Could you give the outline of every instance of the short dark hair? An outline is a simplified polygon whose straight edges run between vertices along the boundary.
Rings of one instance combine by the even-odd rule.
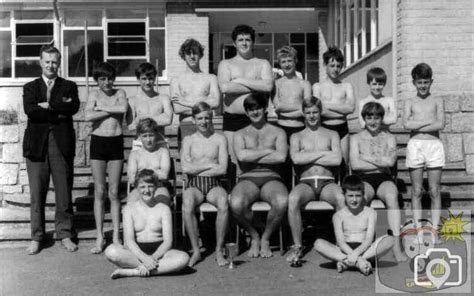
[[[59,50],[55,47],[51,45],[43,45],[40,49],[39,56],[41,60],[42,56],[43,51],[44,53],[53,54],[57,54],[60,60],[61,58],[61,54]]]
[[[135,178],[134,183],[135,188],[138,187],[139,181],[142,180],[143,182],[155,184],[153,185],[158,186],[159,182],[159,178],[158,177],[153,170],[149,169],[143,169],[139,171],[138,171]]]
[[[363,107],[361,111],[361,115],[364,120],[366,116],[371,115],[381,116],[383,120],[383,118],[385,114],[385,111],[383,107],[380,103],[376,102],[367,102]]]
[[[370,69],[369,69],[367,73],[367,84],[369,84],[374,80],[379,83],[383,83],[385,85],[387,80],[387,76],[385,72],[382,68],[378,67],[374,67]]]
[[[231,36],[232,40],[235,42],[237,38],[238,35],[250,35],[251,37],[252,42],[255,42],[255,30],[251,27],[247,25],[241,24],[242,25],[237,25],[233,30]]]
[[[193,53],[197,54],[201,57],[203,57],[204,53],[204,48],[199,41],[196,40],[192,38],[189,38],[184,41],[179,50],[179,56],[183,59],[185,58],[185,54],[189,54]]]
[[[411,75],[413,80],[420,79],[431,79],[432,77],[432,69],[428,64],[424,63],[418,63],[412,70]]]
[[[115,68],[109,63],[105,62],[101,62],[94,68],[93,75],[94,80],[97,81],[99,77],[106,77],[110,79],[115,80],[116,74]]]
[[[296,64],[298,60],[297,57],[298,52],[297,51],[294,47],[287,45],[285,45],[278,49],[276,53],[277,61],[280,62],[280,59],[290,57],[294,59],[294,60]]]
[[[342,183],[342,189],[344,193],[345,194],[348,190],[355,191],[360,191],[363,195],[365,191],[363,180],[359,176],[355,175],[350,175],[346,177],[345,177]]]
[[[247,111],[253,109],[258,109],[262,108],[264,109],[266,108],[268,103],[267,101],[266,94],[261,92],[252,92],[251,94],[246,97],[243,103],[245,111]]]
[[[344,56],[341,50],[335,46],[330,46],[327,50],[323,55],[323,60],[324,64],[328,64],[331,59],[335,59],[334,60],[343,64],[344,64]]]
[[[138,136],[145,133],[157,133],[159,129],[159,127],[157,123],[154,119],[150,118],[144,118],[139,120],[136,131],[137,131],[137,136]]]
[[[141,64],[135,69],[135,74],[137,79],[140,79],[141,75],[145,75],[146,77],[153,76],[155,79],[157,75],[157,70],[153,64],[146,62]]]
[[[318,111],[322,111],[322,103],[320,99],[314,96],[310,96],[312,97],[306,98],[304,99],[302,103],[302,110],[304,111],[305,108],[309,108],[315,106],[320,110]]]
[[[212,109],[208,103],[204,102],[197,102],[192,108],[192,116],[195,117],[195,115],[196,115],[202,112],[207,111],[211,112],[211,117],[212,115]]]

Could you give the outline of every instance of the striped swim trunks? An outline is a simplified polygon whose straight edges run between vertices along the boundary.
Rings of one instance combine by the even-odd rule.
[[[191,188],[192,187],[196,188],[201,191],[203,195],[207,195],[208,192],[212,189],[216,187],[222,187],[222,186],[218,177],[202,176],[197,176],[189,175],[188,177],[187,188]]]

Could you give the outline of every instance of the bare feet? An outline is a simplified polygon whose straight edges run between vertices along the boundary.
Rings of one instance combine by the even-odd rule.
[[[251,258],[255,258],[259,256],[260,242],[261,241],[257,238],[251,240],[251,245],[247,253],[247,256]]]
[[[103,237],[97,237],[96,242],[96,246],[90,250],[92,254],[99,254],[103,252],[106,243]]]
[[[41,242],[32,240],[29,247],[28,246],[27,251],[28,255],[34,255],[38,253],[39,253],[40,249],[40,243]]]
[[[216,261],[218,266],[224,266],[228,264],[229,264],[229,262],[226,258],[225,260],[224,254],[222,250],[223,249],[219,249],[217,250],[216,251]]]
[[[361,273],[367,276],[372,272],[372,266],[370,262],[365,259],[361,257],[359,257],[356,263],[356,267],[358,268]]]
[[[201,254],[199,250],[197,251],[193,251],[193,255],[190,258],[188,265],[189,266],[191,267],[198,263],[198,262],[202,260]]]
[[[342,273],[344,271],[348,269],[348,266],[344,263],[340,261],[338,262],[337,263],[337,269],[338,273]]]
[[[291,250],[289,254],[286,259],[287,262],[293,262],[297,261],[301,258],[302,252],[302,246],[293,245],[292,247],[291,245]]]
[[[116,279],[124,277],[129,277],[140,276],[140,273],[138,269],[117,269],[111,274],[111,278],[114,279]]]
[[[260,249],[260,256],[263,258],[268,258],[273,256],[273,254],[270,247],[270,243],[268,240],[264,240],[262,239],[260,243],[261,244]]]
[[[403,262],[408,260],[408,258],[405,253],[401,250],[400,244],[398,241],[398,245],[396,242],[392,250],[395,258],[397,262]]]
[[[73,242],[72,242],[70,238],[63,238],[61,242],[62,246],[68,251],[70,252],[74,252],[78,250],[78,246]]]

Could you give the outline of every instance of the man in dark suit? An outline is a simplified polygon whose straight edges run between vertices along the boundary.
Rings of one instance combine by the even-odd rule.
[[[72,190],[73,180],[73,167],[75,151],[75,134],[72,117],[78,110],[80,105],[76,83],[58,77],[58,71],[61,60],[61,53],[54,46],[43,46],[40,51],[40,63],[42,70],[42,76],[33,81],[26,84],[23,89],[23,100],[24,110],[28,118],[28,122],[23,141],[23,155],[26,159],[26,165],[30,187],[31,205],[31,222],[32,242],[27,251],[32,255],[39,252],[45,231],[45,221],[44,208],[51,175],[53,180],[56,204],[55,227],[57,238],[61,239],[62,246],[71,252],[76,251],[78,246],[71,240],[76,236],[73,226]]]

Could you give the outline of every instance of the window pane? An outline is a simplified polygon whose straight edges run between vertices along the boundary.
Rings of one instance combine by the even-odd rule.
[[[0,31],[0,58],[1,56],[0,63],[0,77],[11,77],[12,73],[11,72],[11,58],[12,60],[11,53],[11,34],[10,32]]]
[[[21,39],[26,36],[30,37],[33,36],[47,36],[50,38],[47,38],[42,41],[34,41],[26,42],[16,46],[16,57],[39,57],[39,51],[41,47],[46,44],[50,44],[50,40],[53,41],[53,24],[35,23],[37,24],[16,24],[16,39]],[[23,38],[23,40],[27,40],[30,38]]]
[[[125,35],[128,36],[132,35],[137,36],[145,36],[145,23],[143,22],[127,22],[123,23],[123,22],[119,23],[111,22],[113,23],[108,23],[108,35],[111,36],[121,36]]]
[[[293,43],[305,43],[305,34],[303,33],[293,33],[291,34],[290,35],[290,42]]]
[[[288,45],[289,43],[289,34],[287,33],[275,33],[274,36],[274,41],[275,57],[276,59],[276,51],[283,46]]]
[[[53,11],[51,10],[16,10],[14,13],[16,21],[17,20],[40,20],[53,19]]]
[[[132,19],[139,18],[141,19],[146,17],[146,10],[144,9],[108,9],[107,8],[106,13],[107,18],[112,19]]]
[[[310,60],[318,60],[319,56],[319,43],[318,34],[316,33],[308,33],[306,34],[307,38],[307,59]]]
[[[149,11],[149,17],[150,27],[165,27],[165,10],[164,5],[162,9],[154,9]]]
[[[10,25],[10,12],[8,11],[1,11],[0,14],[0,27],[9,27]]]
[[[108,55],[111,56],[145,56],[146,54],[146,43],[142,42],[128,42],[126,41],[118,43],[112,42],[109,41],[108,46]]]
[[[312,84],[319,82],[319,71],[318,62],[308,62],[307,65],[307,80]]]
[[[296,70],[300,72],[303,76],[304,78],[305,74],[305,66],[306,62],[305,55],[305,46],[303,45],[292,45],[297,51],[298,52],[297,59],[298,57],[298,62],[296,66]]]
[[[115,68],[117,77],[134,77],[135,75],[134,71],[140,64],[145,62],[147,61],[143,59],[137,60],[112,60],[110,59],[106,62],[109,62]]]
[[[266,44],[271,44],[272,42],[272,34],[270,33],[257,33],[255,37],[256,39],[256,43],[259,44],[265,43]]]
[[[84,21],[87,20],[87,27],[94,26],[101,26],[102,22],[102,11],[98,10],[66,10],[64,14],[65,25],[68,26],[80,26],[80,27],[84,26]]]
[[[166,59],[165,50],[165,30],[150,30],[150,63],[154,64],[158,71],[158,76],[163,76],[163,72],[166,68],[165,57]]]
[[[16,77],[36,77],[40,75],[41,75],[41,68],[39,64],[39,60],[27,60],[23,61],[15,61],[15,65]]]
[[[84,31],[80,30],[74,31],[64,30],[64,44],[68,49],[68,77],[85,77],[85,48]],[[102,31],[88,31],[87,37],[88,41],[88,74],[90,78],[92,75],[92,70],[94,66],[103,61],[103,35]]]
[[[273,60],[273,56],[272,47],[271,45],[260,45],[256,44],[254,47],[254,53],[255,57],[268,60],[270,64],[271,64]]]

